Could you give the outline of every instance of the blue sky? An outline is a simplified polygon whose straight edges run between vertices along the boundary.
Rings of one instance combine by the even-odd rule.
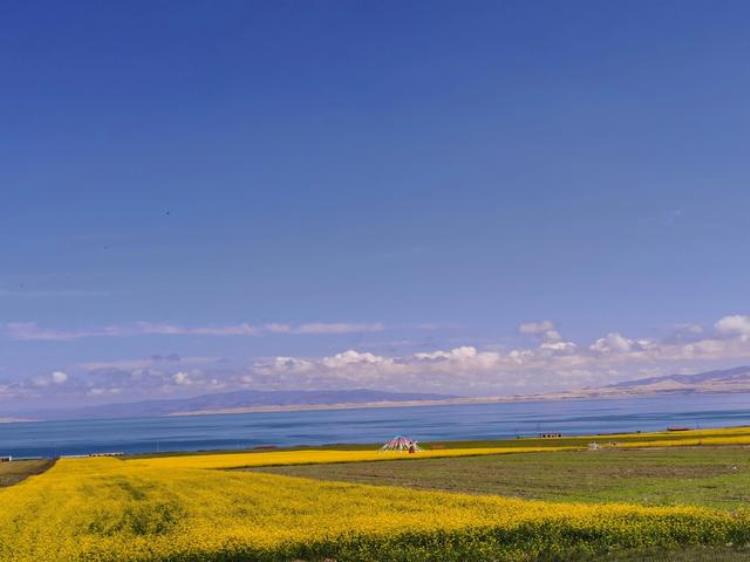
[[[321,388],[354,386],[475,393],[527,392],[750,361],[748,240],[750,196],[746,143],[750,134],[748,5],[744,2],[317,2],[250,2],[6,3],[0,10],[0,401],[132,399],[238,388]]]

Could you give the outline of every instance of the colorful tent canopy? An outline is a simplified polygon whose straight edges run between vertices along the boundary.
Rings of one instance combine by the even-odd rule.
[[[381,447],[381,451],[408,451],[412,449],[415,451],[420,451],[422,450],[418,445],[416,441],[403,436],[396,436],[388,441]]]

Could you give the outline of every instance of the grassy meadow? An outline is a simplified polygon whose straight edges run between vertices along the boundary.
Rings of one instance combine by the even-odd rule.
[[[412,489],[442,490],[475,494],[490,494],[528,499],[598,503],[625,502],[643,505],[699,505],[717,509],[734,510],[750,505],[750,449],[737,446],[702,446],[634,449],[608,448],[595,451],[553,451],[542,454],[526,453],[505,456],[493,455],[456,458],[426,459],[420,462],[324,464],[259,468],[255,470],[291,476],[379,485],[403,486]]]
[[[0,487],[9,486],[17,483],[32,475],[40,474],[52,467],[53,461],[49,460],[22,460],[20,461],[0,463]]]
[[[506,560],[738,560],[750,557],[742,547],[750,542],[750,513],[746,509],[750,428],[671,434],[644,434],[568,439],[438,444],[429,451],[414,455],[336,448],[130,458],[61,459],[45,472],[0,489],[0,561],[138,561],[325,560],[349,561]],[[587,451],[586,444],[596,439],[606,446],[596,451]]]

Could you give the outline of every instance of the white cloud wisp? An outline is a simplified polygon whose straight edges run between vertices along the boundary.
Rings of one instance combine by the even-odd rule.
[[[95,337],[127,337],[160,335],[169,336],[210,336],[217,337],[240,336],[260,336],[268,334],[313,335],[368,333],[384,331],[386,327],[381,323],[311,323],[296,325],[274,323],[261,325],[253,325],[246,323],[227,325],[197,326],[187,326],[169,323],[158,323],[141,321],[130,324],[119,324],[78,330],[74,329],[68,330],[45,328],[34,322],[13,322],[5,324],[3,331],[9,339],[29,341],[71,341]]]
[[[750,316],[730,315],[720,319],[709,329],[690,327],[691,339],[667,338],[661,341],[644,338],[632,338],[613,331],[587,344],[564,340],[552,322],[536,323],[536,328],[518,330],[534,339],[534,346],[481,349],[472,344],[393,355],[385,355],[351,348],[324,356],[278,356],[259,358],[241,366],[224,364],[219,358],[204,357],[154,356],[147,359],[85,363],[20,382],[2,385],[2,396],[38,396],[67,393],[100,398],[115,395],[169,396],[189,391],[193,394],[244,388],[263,389],[318,389],[373,388],[388,390],[439,392],[470,395],[523,394],[604,385],[629,379],[731,366],[750,360]]]

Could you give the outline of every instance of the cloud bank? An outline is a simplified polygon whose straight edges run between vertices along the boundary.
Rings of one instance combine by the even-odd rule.
[[[750,360],[750,316],[731,315],[721,318],[711,327],[677,326],[676,333],[660,341],[612,332],[590,342],[566,341],[552,321],[523,323],[518,331],[533,344],[508,348],[467,345],[395,355],[385,355],[350,348],[324,356],[278,356],[258,358],[245,365],[229,365],[218,358],[169,355],[134,360],[82,363],[71,369],[57,370],[20,382],[0,385],[0,397],[81,396],[100,399],[116,396],[131,398],[166,396],[189,392],[193,394],[244,388],[267,389],[311,389],[374,388],[390,390],[443,392],[470,395],[508,395],[605,385],[622,380],[735,365]],[[314,332],[341,333],[352,325],[330,324],[289,327],[297,333]],[[174,333],[174,329],[149,325],[160,333]],[[188,333],[210,333],[201,328],[190,328]],[[246,329],[235,327],[231,332],[245,335]]]

